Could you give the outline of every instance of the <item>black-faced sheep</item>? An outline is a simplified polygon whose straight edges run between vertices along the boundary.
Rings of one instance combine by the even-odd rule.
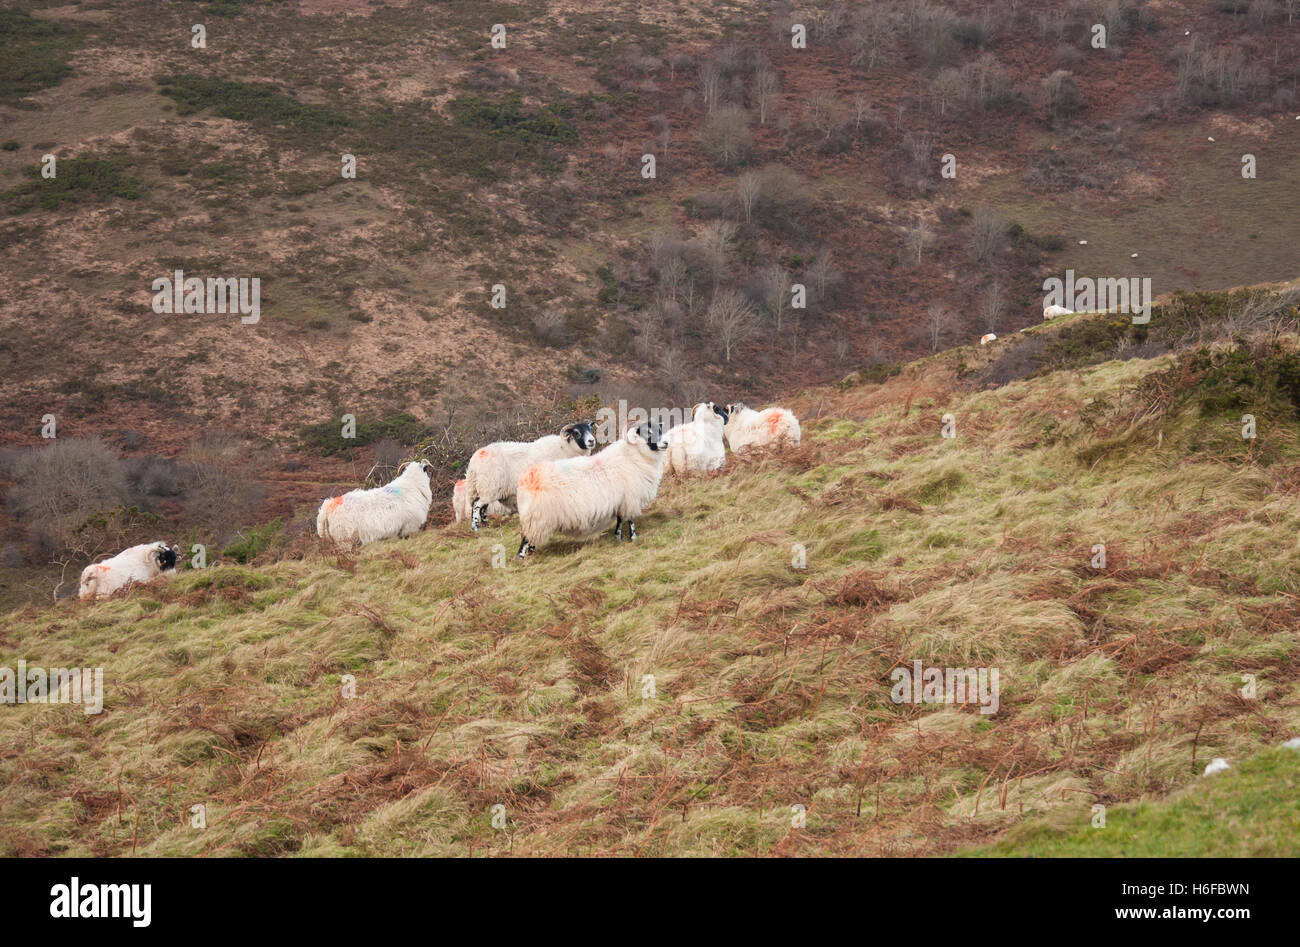
[[[514,499],[520,475],[533,466],[541,462],[589,454],[596,445],[596,439],[589,421],[566,425],[559,434],[544,436],[532,442],[495,442],[475,451],[466,471],[466,492],[470,507],[471,528],[477,531],[481,523],[484,508],[493,502],[506,503]]]
[[[664,473],[674,473],[680,476],[700,476],[718,470],[725,461],[725,452],[723,432],[729,416],[726,409],[709,402],[695,405],[692,421],[670,429],[665,438],[668,444],[664,465]]]
[[[161,541],[131,547],[102,562],[89,565],[82,572],[79,585],[79,598],[84,599],[103,598],[130,584],[147,582],[166,572],[174,571],[179,550]]]
[[[623,521],[629,524],[629,541],[636,541],[635,520],[657,495],[668,445],[658,425],[640,424],[628,430],[623,437],[595,455],[544,462],[531,467],[520,476],[517,487],[518,507],[522,534],[518,557],[523,559],[558,532],[581,537],[591,536],[612,521],[616,523],[614,535],[621,542]]]

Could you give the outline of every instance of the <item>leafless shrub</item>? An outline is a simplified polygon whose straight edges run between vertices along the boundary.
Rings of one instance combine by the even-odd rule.
[[[727,106],[712,111],[705,123],[702,135],[702,142],[718,164],[723,167],[732,167],[745,161],[748,157],[752,144],[748,116],[743,109]]]
[[[565,341],[567,337],[564,314],[555,308],[547,308],[534,315],[533,320],[534,327],[539,337],[547,343],[556,344]]]
[[[725,361],[729,362],[736,347],[748,339],[758,330],[758,319],[756,313],[740,293],[731,289],[722,289],[714,294],[707,311],[706,322],[713,331],[723,352]]]
[[[905,231],[905,242],[910,254],[915,254],[915,263],[919,265],[922,259],[923,251],[928,245],[933,235],[931,228],[924,218],[918,216],[911,226]]]
[[[1007,226],[1005,219],[990,207],[982,205],[975,210],[972,221],[969,239],[969,247],[972,258],[978,263],[988,263],[997,257],[1006,238]]]

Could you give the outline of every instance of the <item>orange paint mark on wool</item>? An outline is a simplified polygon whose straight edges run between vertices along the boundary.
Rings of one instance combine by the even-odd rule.
[[[327,508],[330,511],[336,511],[343,503],[343,496],[337,496],[328,501]]]
[[[773,410],[765,413],[765,421],[770,433],[774,435],[777,433],[782,421],[781,415],[777,411]]]
[[[487,458],[491,453],[490,449],[485,447],[480,449],[477,453],[478,458]]]
[[[521,492],[535,493],[541,490],[543,486],[544,478],[540,467],[532,467],[525,472],[520,478],[518,486]]]

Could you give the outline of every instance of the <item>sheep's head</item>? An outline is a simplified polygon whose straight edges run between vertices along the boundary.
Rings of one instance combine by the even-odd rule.
[[[567,425],[561,430],[561,435],[570,440],[580,449],[589,453],[596,447],[596,439],[591,422],[583,421]]]
[[[659,424],[642,423],[628,429],[625,436],[628,442],[632,444],[645,447],[654,452],[665,450],[669,447]]]
[[[176,547],[167,545],[165,542],[158,542],[154,543],[154,556],[160,571],[167,571],[175,568],[177,563],[179,550]]]
[[[747,405],[739,401],[726,405],[724,409],[726,416],[724,420],[724,424],[733,416],[739,412],[747,409]]]
[[[720,417],[724,426],[728,423],[730,416],[730,408],[719,406],[710,402],[709,405],[715,414]]]

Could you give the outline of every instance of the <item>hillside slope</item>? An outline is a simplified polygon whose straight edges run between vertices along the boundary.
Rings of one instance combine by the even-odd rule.
[[[805,445],[796,453],[737,461],[709,480],[666,484],[635,544],[556,544],[521,566],[512,522],[484,531],[439,527],[347,557],[314,552],[265,565],[210,567],[102,604],[32,607],[5,617],[0,635],[0,665],[103,666],[106,712],[90,717],[74,706],[6,706],[0,716],[0,854],[939,854],[994,841],[1035,813],[1085,825],[1093,805],[1158,799],[1193,782],[1213,755],[1242,761],[1300,732],[1296,629],[1300,615],[1299,360],[1293,333],[1222,341],[1138,359],[1124,320],[1090,315],[979,349],[956,349],[897,369],[871,368],[792,403],[805,422]],[[989,667],[1000,673],[999,709],[891,702],[892,668]],[[1197,296],[1157,309],[1145,344],[1225,303]],[[1260,808],[1233,814],[1239,833],[1272,833],[1278,821]],[[1300,854],[1295,834],[1270,840],[1269,853]],[[1179,834],[1143,850],[1177,855]],[[1257,438],[1241,438],[1242,413],[1256,417]],[[189,826],[194,805],[206,806],[206,829]]]

